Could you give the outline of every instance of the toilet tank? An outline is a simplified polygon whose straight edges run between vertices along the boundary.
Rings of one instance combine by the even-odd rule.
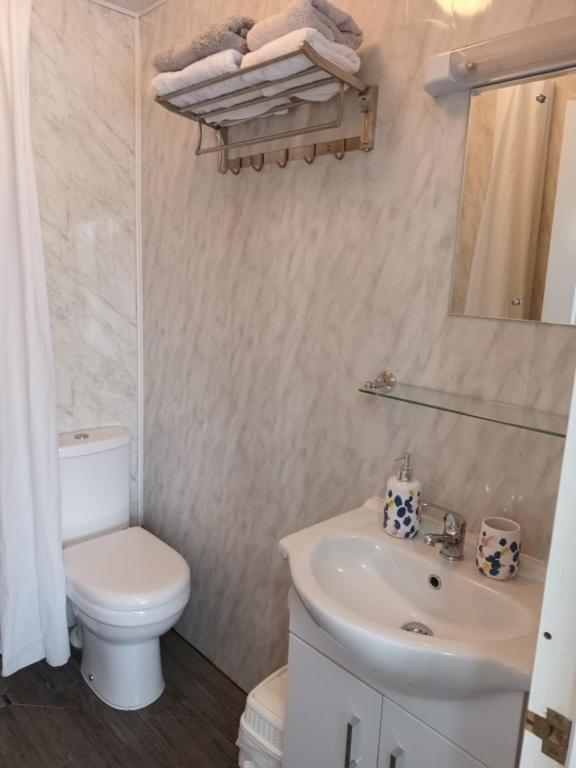
[[[130,519],[130,436],[126,429],[120,426],[82,430],[61,434],[59,441],[62,523],[63,541],[65,545],[99,536],[112,531],[128,527]]]

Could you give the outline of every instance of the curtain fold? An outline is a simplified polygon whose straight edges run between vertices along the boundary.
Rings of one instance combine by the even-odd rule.
[[[529,317],[537,245],[541,216],[543,189],[548,149],[551,108],[554,92],[553,81],[539,81],[531,83],[505,87],[497,92],[494,143],[490,176],[470,273],[465,306],[465,314],[522,319]],[[544,102],[538,100],[542,94],[547,98]],[[520,304],[514,305],[512,300],[519,300]]]
[[[0,0],[0,383],[0,640],[2,655],[2,675],[9,675],[20,668],[43,658],[53,665],[65,664],[69,654],[66,614],[65,578],[62,557],[55,387],[45,272],[30,131],[29,80],[29,40],[32,0]]]

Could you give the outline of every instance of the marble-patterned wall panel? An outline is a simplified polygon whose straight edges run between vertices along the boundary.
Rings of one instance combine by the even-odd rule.
[[[134,19],[85,0],[34,0],[31,57],[31,101],[33,137],[48,277],[53,339],[56,361],[60,430],[71,430],[82,427],[124,424],[133,436],[133,509],[137,508],[137,459],[138,443],[135,212],[135,176]]]
[[[447,316],[468,108],[466,93],[435,101],[420,88],[423,60],[432,53],[575,12],[576,2],[494,0],[473,17],[465,14],[476,0],[338,0],[365,28],[364,79],[381,84],[376,150],[352,155],[339,163],[330,158],[234,177],[217,175],[214,158],[196,158],[194,125],[161,109],[150,99],[151,55],[177,35],[189,36],[223,14],[248,10],[243,0],[172,0],[143,19],[143,120],[145,452],[145,524],[183,552],[193,570],[193,597],[180,625],[181,631],[240,684],[248,688],[285,659],[287,568],[277,553],[277,541],[285,534],[357,506],[370,496],[382,493],[396,455],[410,449],[428,498],[463,511],[476,531],[483,515],[501,512],[518,517],[525,529],[528,552],[546,558],[563,446],[562,441],[358,394],[357,385],[389,365],[404,381],[560,412],[567,411],[576,353],[573,329]],[[282,8],[283,0],[255,0],[248,11],[259,18]]]

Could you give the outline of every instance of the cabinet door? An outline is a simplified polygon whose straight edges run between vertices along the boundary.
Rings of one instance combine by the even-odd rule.
[[[288,687],[283,768],[377,768],[382,696],[373,689],[357,679],[291,634],[290,641]]]
[[[378,768],[485,768],[485,766],[439,734],[387,699],[383,697],[382,708],[382,725]]]

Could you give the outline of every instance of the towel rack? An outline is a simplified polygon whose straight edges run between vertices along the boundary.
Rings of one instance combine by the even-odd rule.
[[[174,113],[195,121],[198,126],[198,140],[195,153],[199,155],[218,153],[218,171],[223,174],[230,170],[237,176],[244,167],[260,171],[266,165],[276,165],[282,169],[292,160],[305,160],[309,165],[318,157],[331,155],[340,161],[349,151],[369,151],[374,148],[378,93],[378,87],[370,85],[321,56],[306,40],[296,50],[253,66],[156,97],[157,103]],[[278,131],[262,136],[234,140],[230,139],[230,127],[251,123],[262,118],[276,116],[280,113],[291,112],[315,102],[305,101],[305,92],[317,86],[338,85],[337,106],[332,119],[300,128]],[[229,151],[338,128],[342,125],[344,113],[344,96],[347,88],[356,93],[360,114],[359,135],[335,140],[310,144],[237,157],[229,157]],[[290,75],[274,80],[267,79],[253,85],[246,86],[244,77],[250,73],[265,69],[277,63],[303,55],[310,61],[311,66]],[[170,102],[175,98],[226,82],[226,92],[221,95],[200,101],[188,106],[179,107]],[[270,108],[256,118],[242,118],[240,110],[270,104]],[[262,88],[287,84],[286,90],[269,96],[261,95]],[[216,145],[205,145],[205,128],[216,132]],[[317,78],[289,88],[290,83],[300,78],[318,74]],[[285,104],[277,105],[278,98],[289,99]],[[228,103],[232,100],[240,99],[234,106]],[[234,111],[239,111],[239,119],[234,119]]]

